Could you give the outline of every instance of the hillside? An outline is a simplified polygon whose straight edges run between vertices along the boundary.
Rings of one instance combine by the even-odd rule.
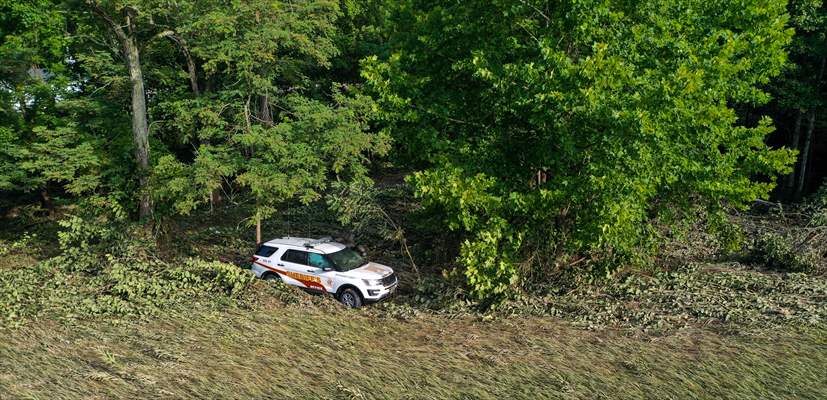
[[[484,322],[474,318],[450,318],[425,315],[399,321],[368,310],[344,310],[337,307],[276,306],[263,309],[181,310],[143,321],[79,321],[67,325],[42,320],[16,332],[4,332],[0,347],[0,398],[62,399],[75,398],[213,398],[447,399],[544,398],[582,399],[695,398],[748,399],[823,399],[827,394],[823,366],[827,364],[827,330],[777,330],[760,336],[723,336],[703,330],[689,330],[663,337],[634,337],[621,330],[585,331],[553,318],[510,318]]]

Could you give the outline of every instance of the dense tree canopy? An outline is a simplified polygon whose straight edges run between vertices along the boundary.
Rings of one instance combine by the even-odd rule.
[[[792,36],[783,1],[758,2],[652,1],[630,2],[580,1],[545,2],[504,0],[500,1],[406,1],[399,6],[393,18],[398,28],[390,38],[390,57],[372,60],[366,74],[387,108],[403,153],[432,167],[415,175],[413,181],[424,201],[442,206],[451,227],[469,232],[460,256],[470,283],[482,297],[500,294],[518,280],[517,264],[537,251],[551,263],[560,261],[559,255],[589,254],[610,264],[632,260],[657,232],[657,225],[703,214],[717,218],[725,206],[741,207],[768,195],[774,184],[765,178],[787,170],[794,153],[767,147],[763,139],[774,130],[768,117],[751,127],[740,122],[732,105],[765,103],[770,97],[760,88],[781,72],[787,58],[784,49]]]
[[[792,62],[788,64],[784,74],[771,85],[773,100],[768,108],[776,118],[780,133],[784,135],[782,143],[793,149],[799,150],[800,156],[794,170],[784,178],[784,184],[779,191],[779,197],[791,200],[800,200],[802,196],[821,184],[820,180],[827,176],[827,162],[816,163],[813,155],[824,154],[827,148],[827,114],[823,111],[827,105],[827,75],[825,75],[825,64],[827,60],[827,5],[821,0],[796,0],[789,3],[789,9],[791,16],[790,25],[796,30],[796,34],[789,48],[790,57]]]
[[[50,7],[51,1],[22,2],[3,1],[0,6],[3,11],[0,50],[0,57],[3,61],[0,67],[0,190],[39,193],[45,203],[50,203],[49,188],[60,184],[65,191],[73,195],[79,195],[96,189],[99,183],[99,167],[101,163],[98,140],[80,127],[79,117],[87,106],[75,93],[72,65],[66,62],[65,50],[73,42],[63,34],[67,21],[62,13]]]
[[[306,202],[316,199],[329,180],[364,177],[369,154],[387,152],[388,138],[371,129],[372,101],[341,82],[319,78],[340,53],[339,3],[327,0],[288,1],[210,1],[188,2],[130,1],[42,1],[34,3],[3,2],[3,117],[0,138],[3,144],[0,189],[12,191],[45,190],[50,183],[58,193],[76,195],[96,189],[101,178],[108,184],[95,193],[139,204],[141,218],[149,217],[154,207],[156,216],[188,212],[205,203],[219,201],[222,188],[248,190],[256,200],[255,218],[268,218],[281,202],[297,197]],[[356,60],[345,60],[338,67],[355,69]]]

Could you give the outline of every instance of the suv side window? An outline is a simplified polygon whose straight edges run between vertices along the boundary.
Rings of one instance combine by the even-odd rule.
[[[315,253],[308,253],[308,262],[310,266],[323,269],[328,268],[333,268],[332,263],[324,255]]]
[[[286,251],[282,256],[281,259],[283,261],[305,265],[307,265],[307,257],[308,253],[304,251],[294,250],[291,249]]]
[[[269,257],[273,255],[278,249],[278,248],[267,246],[262,245],[256,252],[255,255],[262,257]]]

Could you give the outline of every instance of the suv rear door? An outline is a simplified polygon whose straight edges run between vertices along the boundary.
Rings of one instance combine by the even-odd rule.
[[[275,258],[274,255],[278,252],[278,248],[273,246],[261,245],[255,253],[254,257],[254,261],[257,261],[263,263],[272,268],[275,262]]]

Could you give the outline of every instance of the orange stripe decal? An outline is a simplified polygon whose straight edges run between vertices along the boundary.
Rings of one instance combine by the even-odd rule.
[[[314,288],[319,289],[326,292],[327,290],[324,285],[321,284],[321,279],[316,276],[302,274],[291,271],[288,271],[277,269],[257,261],[257,259],[253,259],[254,263],[269,270],[277,273],[281,275],[289,277],[302,283],[305,287],[310,288]]]

